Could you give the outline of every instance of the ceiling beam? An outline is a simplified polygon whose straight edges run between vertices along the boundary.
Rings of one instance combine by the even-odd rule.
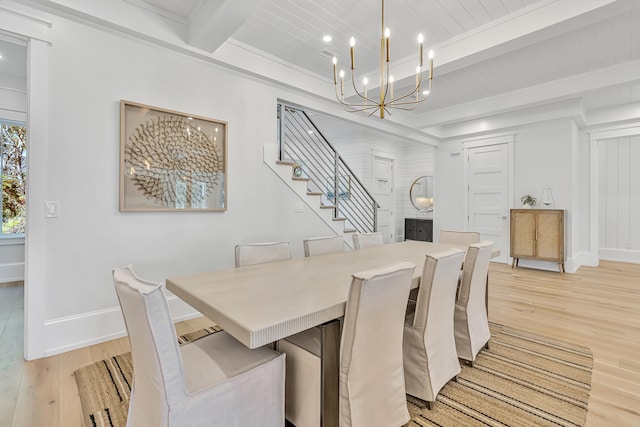
[[[190,45],[208,52],[213,52],[227,40],[266,0],[208,0],[202,2],[199,7],[195,9],[191,15],[188,30],[188,37],[187,41]]]

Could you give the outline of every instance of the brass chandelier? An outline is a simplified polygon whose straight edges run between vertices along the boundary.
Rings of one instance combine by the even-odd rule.
[[[432,88],[433,70],[433,51],[429,50],[429,76],[428,89],[421,92],[423,68],[423,36],[421,32],[418,36],[419,58],[419,64],[416,68],[415,88],[403,95],[394,98],[394,80],[390,72],[390,28],[385,28],[384,11],[384,0],[382,0],[382,18],[380,48],[379,96],[377,100],[369,97],[367,90],[368,79],[364,77],[362,91],[356,86],[355,65],[355,38],[351,36],[350,43],[351,77],[353,87],[356,94],[360,99],[356,102],[346,102],[344,98],[344,69],[337,73],[337,58],[333,56],[333,78],[336,97],[347,112],[363,112],[370,116],[378,111],[381,119],[385,118],[385,113],[392,114],[393,109],[404,110],[414,110],[422,102],[428,98]]]

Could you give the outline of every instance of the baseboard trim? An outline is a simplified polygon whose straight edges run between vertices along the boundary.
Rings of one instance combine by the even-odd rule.
[[[44,337],[45,341],[43,357],[59,354],[122,337],[126,335],[125,325],[122,317],[120,307],[114,307],[46,321],[44,325]],[[201,316],[201,314],[175,296],[169,296],[167,300],[173,317],[174,322],[182,321]]]
[[[599,248],[599,255],[601,260],[605,260],[622,262],[633,263],[640,263],[640,250],[632,250],[612,248]]]
[[[12,282],[15,281],[24,280],[24,261],[19,263],[10,263],[0,264],[0,283]]]

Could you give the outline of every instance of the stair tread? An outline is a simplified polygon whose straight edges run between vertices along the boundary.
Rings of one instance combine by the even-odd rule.
[[[305,194],[315,196],[321,196],[324,194],[321,192],[309,192],[309,191]]]
[[[298,181],[310,181],[310,178],[302,177],[298,177],[292,176],[292,179]]]
[[[334,205],[321,205],[320,208],[323,209],[334,209],[337,207]]]
[[[354,233],[358,231],[355,229],[344,229],[343,232],[346,233]]]
[[[335,217],[334,216],[333,221],[346,221],[346,218],[344,217]]]
[[[298,164],[292,161],[277,160],[276,163],[276,164],[292,166],[296,166]]]

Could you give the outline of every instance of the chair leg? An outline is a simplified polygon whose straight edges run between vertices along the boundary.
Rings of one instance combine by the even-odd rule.
[[[464,359],[460,359],[459,357],[459,361],[462,363],[471,367],[473,367],[473,361],[469,361]]]
[[[436,402],[430,401],[426,401],[426,406],[428,410],[433,410],[435,403]]]
[[[490,345],[488,340],[484,347],[487,351],[488,350],[490,349]]]
[[[458,381],[458,377],[457,375],[453,377],[452,380],[457,383]]]

